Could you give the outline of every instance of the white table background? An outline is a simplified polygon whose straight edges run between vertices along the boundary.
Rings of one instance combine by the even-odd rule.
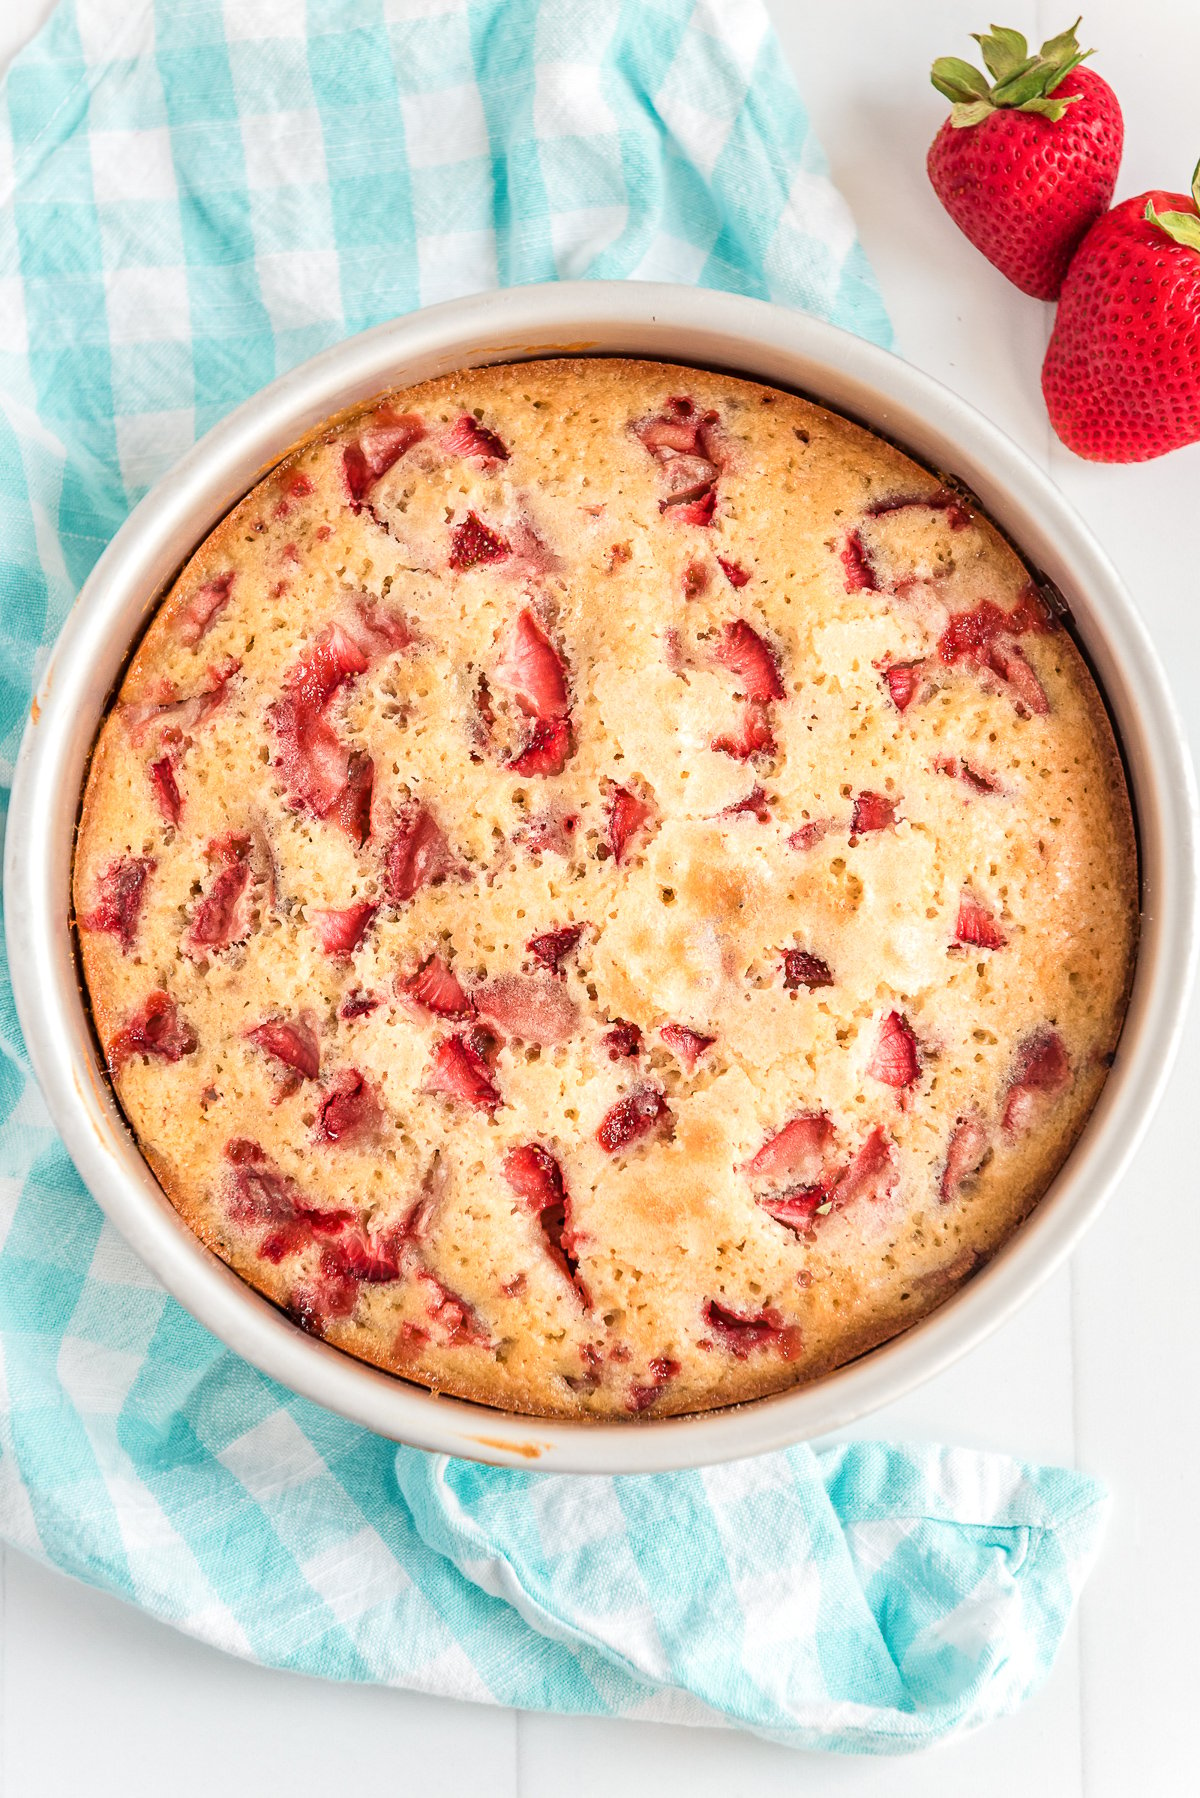
[[[1081,1465],[1108,1482],[1116,1504],[1102,1558],[1049,1685],[1020,1715],[931,1754],[896,1762],[797,1755],[731,1732],[529,1715],[374,1689],[344,1688],[242,1665],[10,1551],[0,1554],[0,1792],[7,1798],[96,1798],[170,1790],[174,1798],[291,1789],[338,1791],[351,1778],[438,1798],[479,1789],[492,1798],[587,1798],[652,1791],[661,1798],[740,1798],[786,1790],[984,1798],[1127,1798],[1131,1789],[1171,1798],[1200,1791],[1190,1728],[1199,1670],[1200,1556],[1197,1549],[1200,1213],[1194,1116],[1200,1077],[1200,1018],[1194,1005],[1188,1038],[1165,1103],[1125,1185],[1072,1261],[1015,1320],[951,1371],[863,1425],[861,1433],[922,1436]],[[978,256],[941,213],[924,176],[924,152],[946,109],[925,78],[934,54],[971,52],[967,34],[990,19],[984,0],[767,0],[785,49],[883,286],[903,354],[982,408],[1049,470],[1117,561],[1148,621],[1195,739],[1200,690],[1196,515],[1200,445],[1140,468],[1101,468],[1072,459],[1049,431],[1037,380],[1052,310],[1017,293]],[[1193,0],[1088,0],[1083,40],[1102,47],[1096,66],[1119,90],[1128,134],[1117,198],[1157,185],[1184,191],[1200,149],[1193,83],[1200,60],[1200,9]],[[1069,23],[1070,0],[996,0],[1001,20],[1038,41]],[[0,0],[0,66],[50,11],[50,0]]]

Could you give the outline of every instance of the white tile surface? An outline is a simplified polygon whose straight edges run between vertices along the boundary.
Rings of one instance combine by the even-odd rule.
[[[359,1688],[335,1688],[246,1666],[196,1645],[110,1599],[69,1584],[9,1551],[0,1588],[0,1791],[8,1798],[101,1798],[171,1789],[177,1798],[282,1790],[300,1777],[306,1790],[334,1790],[351,1775],[430,1795],[479,1790],[499,1798],[654,1792],[657,1798],[732,1798],[772,1791],[884,1793],[890,1798],[1126,1797],[1132,1789],[1177,1798],[1200,1790],[1190,1739],[1200,1567],[1194,1547],[1200,1449],[1192,1395],[1200,1370],[1200,1313],[1193,1298],[1200,1243],[1192,1117],[1200,1071],[1200,1022],[1195,1013],[1179,1071],[1131,1177],[1072,1263],[1017,1319],[953,1370],[864,1426],[862,1433],[926,1436],[1081,1463],[1108,1481],[1118,1500],[1103,1558],[1084,1599],[1081,1621],[1045,1691],[1019,1716],[959,1745],[909,1761],[835,1761],[791,1754],[728,1732],[531,1716]],[[1049,468],[1122,567],[1172,673],[1185,716],[1200,719],[1200,652],[1193,525],[1200,447],[1134,470],[1093,467],[1071,459],[1051,439],[1037,379],[1051,312],[1015,292],[958,236],[931,195],[922,163],[944,107],[925,79],[935,53],[966,54],[986,12],[951,0],[771,0],[770,9],[883,285],[904,354],[979,405]],[[1119,196],[1153,185],[1184,188],[1198,151],[1191,87],[1200,58],[1200,10],[1189,0],[1089,0],[1085,32],[1124,102],[1128,139]],[[48,0],[0,0],[0,62],[49,10]],[[1038,40],[1068,21],[1052,0],[1006,0],[1001,16]]]

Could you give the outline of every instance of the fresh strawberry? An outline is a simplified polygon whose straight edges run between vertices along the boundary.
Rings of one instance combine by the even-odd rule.
[[[766,702],[746,698],[742,705],[741,722],[738,730],[713,739],[710,746],[713,751],[725,754],[739,761],[748,761],[775,755],[776,746]]]
[[[182,607],[176,629],[180,641],[192,648],[205,636],[229,601],[235,578],[234,571],[228,571],[196,589]]]
[[[475,1108],[491,1111],[501,1104],[501,1096],[486,1061],[473,1044],[461,1036],[451,1036],[438,1044],[427,1084],[429,1091],[439,1093]]]
[[[632,840],[653,816],[652,807],[635,793],[623,786],[614,786],[610,792],[608,802],[608,842],[614,861],[620,865]]]
[[[662,1040],[679,1058],[688,1072],[692,1072],[705,1052],[715,1044],[716,1037],[699,1032],[680,1024],[670,1023],[660,1028],[659,1035]]]
[[[852,834],[861,835],[886,829],[892,827],[896,821],[896,801],[885,795],[869,791],[863,791],[858,794],[854,802],[851,825]]]
[[[775,1181],[792,1180],[802,1183],[818,1182],[824,1171],[825,1160],[834,1136],[833,1125],[825,1113],[801,1113],[766,1141],[744,1166],[743,1171],[752,1178],[761,1178]]]
[[[612,1107],[605,1115],[597,1131],[597,1141],[608,1154],[619,1153],[635,1141],[669,1127],[673,1122],[673,1116],[663,1093],[656,1088],[643,1086],[636,1088]]]
[[[959,944],[994,950],[1004,947],[1007,941],[1005,934],[997,924],[991,912],[967,889],[961,893],[953,941]]]
[[[311,1022],[307,1017],[296,1020],[270,1020],[245,1032],[247,1039],[305,1078],[313,1079],[318,1077],[320,1069],[320,1046]]]
[[[946,1159],[941,1178],[939,1190],[940,1201],[944,1204],[950,1203],[964,1183],[978,1170],[989,1148],[988,1131],[979,1116],[972,1113],[957,1119],[949,1140]]]
[[[465,518],[455,526],[452,533],[449,566],[456,571],[466,571],[476,566],[502,560],[512,552],[508,541],[485,525],[474,511],[468,511]]]
[[[1063,1040],[1056,1030],[1046,1027],[1035,1032],[1020,1046],[1014,1071],[1010,1081],[1002,1122],[1003,1130],[1011,1137],[1016,1137],[1031,1128],[1044,1108],[1069,1089],[1073,1078],[1070,1062]]]
[[[845,572],[845,586],[847,592],[878,591],[878,579],[872,562],[857,530],[847,532],[846,540],[840,553]]]
[[[909,1087],[918,1078],[920,1067],[916,1036],[907,1020],[900,1012],[893,1010],[883,1019],[875,1049],[866,1071],[872,1077],[901,1091]]]
[[[794,948],[783,950],[784,988],[790,990],[805,988],[811,990],[830,986],[834,983],[831,971],[826,962],[806,951]]]
[[[124,953],[128,953],[135,941],[141,912],[145,901],[147,883],[158,865],[154,859],[125,855],[109,864],[99,877],[95,902],[91,910],[79,920],[80,927],[89,931],[109,933],[116,936]]]
[[[307,914],[325,954],[335,956],[347,956],[360,945],[378,909],[377,903],[366,901],[338,910],[316,909]]]
[[[126,1061],[136,1055],[153,1056],[173,1063],[194,1052],[198,1045],[198,1038],[190,1023],[179,1015],[175,1000],[163,990],[157,990],[150,993],[139,1010],[129,1017],[110,1042],[107,1059],[110,1070],[116,1074]]]
[[[175,775],[175,762],[172,756],[166,755],[148,765],[147,772],[153,787],[158,805],[165,821],[172,826],[179,825],[182,809],[182,801]]]
[[[570,726],[564,718],[546,721],[537,720],[518,754],[506,764],[508,771],[524,776],[556,776],[562,772],[570,753],[571,739]]]
[[[626,1058],[636,1058],[642,1051],[642,1033],[637,1025],[627,1020],[616,1020],[605,1033],[601,1040],[611,1062]]]
[[[723,808],[719,816],[723,818],[732,818],[742,815],[752,815],[761,823],[769,822],[770,818],[769,800],[764,789],[756,783],[743,798]]]
[[[802,1339],[799,1326],[785,1324],[779,1313],[771,1307],[752,1315],[737,1312],[711,1298],[704,1304],[702,1314],[704,1322],[724,1349],[740,1361],[759,1348],[772,1348],[785,1360],[794,1359],[801,1349]]]
[[[735,589],[739,589],[748,584],[751,578],[751,573],[736,562],[717,555],[716,560],[729,582]]]
[[[435,954],[429,957],[412,977],[403,983],[403,991],[427,1010],[439,1016],[450,1017],[470,1016],[473,1008],[470,1000],[459,981],[440,955]]]
[[[420,888],[442,879],[453,870],[454,860],[444,834],[428,808],[420,801],[410,798],[403,803],[397,813],[395,829],[385,854],[385,884],[388,897],[394,904],[409,902]]]
[[[584,924],[574,924],[532,937],[527,941],[526,948],[536,961],[553,973],[559,973],[562,961],[575,950],[583,934]]]
[[[375,484],[426,433],[423,421],[415,415],[396,415],[383,407],[366,423],[357,441],[345,447],[343,454],[344,474],[352,508],[357,513]]]
[[[634,1414],[641,1414],[656,1402],[671,1381],[677,1377],[681,1370],[681,1364],[670,1356],[654,1357],[648,1364],[647,1372],[650,1377],[648,1383],[630,1385],[625,1407]]]
[[[1157,190],[1124,201],[1090,228],[1068,271],[1042,372],[1043,392],[1053,427],[1066,446],[1084,458],[1113,463],[1144,461],[1200,439],[1200,164],[1188,195]]]
[[[770,701],[782,699],[785,692],[775,655],[760,634],[743,618],[726,624],[714,655],[716,661],[735,676],[743,693],[749,700]]]
[[[569,1039],[578,1026],[579,1009],[564,983],[550,975],[504,974],[472,990],[471,997],[476,1011],[506,1036],[542,1046],[554,1046]]]
[[[442,441],[447,454],[468,459],[477,459],[487,463],[508,461],[509,453],[500,437],[468,414],[462,414]]]
[[[990,34],[976,36],[992,81],[970,65],[952,56],[936,60],[930,76],[936,88],[955,104],[929,150],[927,168],[933,187],[955,223],[986,257],[1023,292],[1047,301],[1058,297],[1069,264],[1086,231],[1110,205],[1123,148],[1123,120],[1115,94],[1102,78],[1078,65],[1092,52],[1079,50],[1074,27],[1045,42],[1034,56],[1020,32],[994,26]]]
[[[502,639],[500,658],[492,672],[492,681],[510,690],[524,712],[540,720],[565,719],[569,710],[565,665],[532,612],[526,607],[513,622]]]

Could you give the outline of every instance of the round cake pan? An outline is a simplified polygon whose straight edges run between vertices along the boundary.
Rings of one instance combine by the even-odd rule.
[[[18,762],[7,832],[5,886],[8,944],[18,1015],[50,1112],[85,1183],[135,1251],[196,1318],[257,1367],[300,1393],[370,1429],[421,1448],[508,1465],[573,1471],[650,1472],[751,1455],[842,1427],[938,1372],[1007,1318],[1060,1264],[1128,1167],[1164,1086],[1181,1032],[1194,961],[1196,799],[1191,768],[1170,692],[1144,627],[1109,560],[1051,482],[1004,434],[952,393],[894,356],[823,323],[744,297],[641,283],[567,283],[481,294],[386,324],[328,351],[268,387],[214,428],[135,509],[87,580],[42,676]],[[71,861],[81,786],[100,719],[130,653],[158,600],[194,547],[277,459],[327,417],[376,393],[474,365],[558,354],[630,355],[696,364],[790,388],[855,418],[969,488],[1037,571],[1057,587],[1108,702],[1133,789],[1141,858],[1142,936],[1129,1012],[1110,1078],[1083,1134],[1035,1212],[991,1263],[923,1323],[821,1380],[742,1407],[674,1419],[614,1425],[525,1418],[440,1395],[373,1369],[306,1335],[208,1252],[179,1219],[149,1171],[108,1085],[83,998],[69,918]]]

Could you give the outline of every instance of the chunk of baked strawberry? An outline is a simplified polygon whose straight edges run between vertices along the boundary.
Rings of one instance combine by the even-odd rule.
[[[509,458],[509,453],[501,438],[493,431],[482,425],[469,414],[463,413],[443,439],[443,447],[447,454],[488,463],[506,462]]]
[[[440,881],[454,870],[454,860],[446,838],[428,806],[410,797],[397,811],[395,829],[385,853],[385,888],[389,899],[396,904],[406,903],[423,887]]]
[[[503,1101],[486,1061],[476,1047],[462,1036],[452,1036],[442,1040],[435,1049],[426,1090],[443,1095],[473,1108],[494,1111]]]
[[[875,1049],[866,1071],[873,1078],[902,1091],[912,1085],[919,1076],[920,1066],[916,1035],[909,1023],[900,1011],[892,1010],[882,1021]]]
[[[717,501],[716,482],[709,485],[690,484],[685,492],[659,499],[660,512],[668,513],[676,522],[703,527],[711,524]]]
[[[316,1079],[320,1070],[320,1045],[310,1017],[306,1015],[296,1020],[280,1019],[268,1020],[245,1032],[247,1039],[276,1059],[305,1078]]]
[[[252,887],[255,878],[252,838],[247,834],[233,832],[209,842],[205,851],[206,859],[216,867],[215,875],[195,906],[181,944],[182,952],[195,961],[246,942],[254,925],[254,909]]]
[[[675,456],[705,453],[701,433],[706,426],[716,422],[716,412],[699,413],[693,401],[685,396],[673,396],[667,400],[662,413],[636,421],[631,428],[646,450],[662,463]]]
[[[231,1168],[227,1210],[232,1221],[244,1227],[264,1224],[268,1229],[260,1243],[260,1253],[274,1264],[309,1247],[315,1240],[336,1237],[357,1222],[354,1212],[340,1207],[315,1206],[305,1198],[294,1181],[273,1163],[256,1141],[236,1137],[225,1144],[224,1155]]]
[[[775,655],[765,640],[745,619],[738,619],[726,624],[714,653],[717,663],[735,676],[741,690],[749,700],[768,701],[783,699],[785,692]]]
[[[354,603],[353,615],[344,628],[368,664],[412,646],[416,640],[412,628],[404,615],[393,607],[386,606],[370,594],[362,594]]]
[[[451,569],[460,572],[482,565],[502,560],[510,554],[511,546],[505,538],[485,525],[473,510],[469,510],[464,518],[453,527],[448,563]]]
[[[964,1184],[977,1172],[989,1149],[988,1131],[980,1117],[973,1112],[958,1118],[951,1133],[939,1187],[939,1197],[942,1204],[950,1203]]]
[[[565,1190],[560,1165],[551,1152],[539,1144],[526,1144],[513,1149],[506,1154],[503,1164],[504,1177],[518,1197],[533,1210],[539,1211],[562,1202]]]
[[[97,881],[95,901],[90,911],[78,920],[81,928],[93,932],[103,932],[116,936],[124,953],[128,953],[136,940],[139,922],[145,901],[147,884],[158,864],[153,858],[122,855],[105,868]]]
[[[1049,700],[1039,679],[1024,653],[1017,644],[1000,642],[993,645],[986,665],[1009,686],[1015,704],[1035,717],[1047,715],[1050,709]]]
[[[1049,711],[1049,702],[1035,672],[1015,640],[1016,636],[1031,629],[1043,628],[1032,622],[1033,610],[1022,602],[1008,614],[990,601],[983,601],[971,611],[952,615],[939,639],[938,648],[941,659],[947,665],[962,663],[990,671],[1010,688],[1014,703],[1035,715],[1043,715]]]
[[[688,562],[683,571],[681,582],[685,601],[692,601],[702,596],[708,589],[710,582],[710,571],[702,561],[694,560]]]
[[[403,991],[428,1011],[442,1017],[465,1017],[471,1015],[473,1008],[471,1001],[456,976],[440,955],[434,954],[425,961],[414,975],[403,983]]]
[[[174,758],[168,754],[147,765],[147,773],[153,787],[157,803],[165,821],[172,826],[179,826],[182,810],[182,798],[177,784]]]
[[[323,1249],[321,1259],[322,1276],[361,1284],[386,1284],[398,1280],[405,1271],[404,1243],[396,1233],[372,1233],[357,1227],[345,1231]]]
[[[616,1020],[605,1033],[601,1040],[610,1061],[638,1057],[642,1048],[642,1033],[636,1024],[628,1020]]]
[[[365,424],[357,440],[343,449],[343,469],[352,509],[357,512],[377,481],[394,466],[409,449],[425,435],[424,422],[414,414],[398,415],[383,407]]]
[[[111,1040],[107,1057],[109,1067],[114,1076],[133,1056],[151,1056],[173,1063],[194,1052],[198,1046],[198,1038],[190,1023],[180,1015],[174,998],[161,989],[151,992],[137,1011],[130,1015]]]
[[[739,761],[747,761],[774,756],[776,747],[766,702],[748,699],[743,702],[739,727],[712,740],[710,747],[716,752],[725,754]]]
[[[913,495],[901,494],[875,500],[867,508],[868,516],[878,517],[908,509],[943,510],[947,516],[947,522],[952,530],[960,530],[971,523],[971,515],[962,496],[947,488],[943,488],[930,495]]]
[[[492,672],[493,682],[510,690],[523,711],[540,720],[546,721],[567,718],[568,696],[565,665],[530,609],[525,608],[510,625],[501,642],[499,659]]]
[[[901,713],[913,702],[921,685],[924,667],[923,660],[906,662],[885,662],[877,664],[887,686],[890,698]]]
[[[315,909],[308,913],[308,918],[314,929],[324,953],[333,956],[349,956],[361,943],[379,907],[375,902],[365,901],[340,909]]]
[[[964,889],[960,898],[953,940],[958,944],[994,950],[1004,947],[1008,940],[988,908],[969,890]]]
[[[755,1350],[770,1348],[784,1360],[793,1360],[800,1352],[803,1340],[799,1326],[786,1324],[778,1311],[772,1307],[766,1307],[760,1312],[752,1314],[737,1312],[713,1299],[708,1299],[702,1309],[703,1320],[721,1346],[739,1360],[745,1359]]]
[[[162,697],[150,700],[122,703],[116,709],[135,746],[142,744],[151,730],[160,729],[174,741],[189,742],[195,732],[215,714],[225,702],[230,684],[241,667],[236,658],[226,658],[218,664],[211,664],[207,671],[207,684],[191,695],[183,696],[169,683],[165,683]]]
[[[833,985],[833,976],[827,963],[822,959],[806,951],[793,948],[782,951],[783,961],[784,987],[788,990],[806,989],[812,990]]]
[[[1002,1121],[1004,1132],[1012,1138],[1023,1134],[1036,1124],[1042,1112],[1070,1088],[1073,1077],[1069,1056],[1062,1038],[1054,1028],[1046,1026],[1032,1033],[1020,1046],[1009,1085]]]
[[[567,1040],[578,1027],[579,1009],[564,983],[550,975],[503,974],[473,989],[471,997],[478,1015],[496,1026],[503,1035],[542,1046],[552,1046]]]
[[[527,950],[538,963],[553,973],[560,973],[562,963],[579,945],[585,926],[579,923],[558,928],[530,938],[526,945]]]
[[[834,1137],[833,1123],[825,1113],[800,1113],[765,1142],[742,1168],[751,1178],[778,1181],[790,1180],[804,1184],[817,1183],[824,1172],[826,1159]]]
[[[892,1143],[881,1128],[877,1126],[872,1129],[848,1166],[832,1186],[828,1199],[831,1210],[840,1210],[861,1198],[879,1202],[893,1190],[898,1177]]]
[[[866,591],[878,591],[878,581],[872,561],[863,543],[860,533],[853,529],[848,532],[840,555],[845,571],[845,587],[847,592]]]
[[[687,1072],[693,1072],[700,1059],[717,1041],[717,1037],[702,1033],[680,1024],[669,1023],[659,1029],[659,1037],[683,1064]]]
[[[812,1236],[822,1217],[830,1211],[829,1197],[831,1186],[823,1181],[810,1185],[790,1188],[778,1193],[759,1195],[756,1202],[771,1218],[801,1237]]]
[[[570,752],[570,726],[564,718],[547,721],[536,721],[524,744],[516,756],[505,765],[509,771],[524,776],[555,776],[562,772]]]
[[[288,480],[283,484],[274,509],[274,514],[277,519],[282,519],[290,515],[299,501],[312,495],[316,490],[314,481],[304,472],[294,472]]]
[[[614,786],[610,791],[607,804],[608,844],[615,862],[619,865],[624,861],[627,850],[635,837],[653,818],[653,807],[631,790],[622,786]]]
[[[202,585],[191,594],[180,610],[176,627],[176,633],[180,641],[193,648],[210,630],[229,601],[235,579],[235,571],[228,571]]]
[[[368,992],[360,988],[355,988],[342,1001],[338,1011],[338,1017],[343,1021],[352,1022],[364,1016],[369,1015],[381,1005],[383,1001],[379,995]]]
[[[681,1370],[681,1365],[676,1359],[666,1356],[652,1358],[647,1367],[649,1379],[644,1383],[631,1385],[626,1398],[626,1409],[635,1414],[640,1414],[652,1406],[661,1396],[670,1382],[676,1378]]]
[[[764,789],[757,782],[742,799],[726,806],[718,816],[722,818],[732,818],[742,815],[752,815],[760,823],[770,822],[770,802]]]
[[[428,1269],[420,1269],[415,1277],[424,1296],[428,1323],[435,1340],[442,1346],[467,1346],[488,1348],[492,1346],[488,1331],[474,1308],[460,1295],[453,1292]]]
[[[330,1086],[320,1106],[316,1130],[317,1141],[333,1145],[358,1142],[374,1136],[383,1120],[384,1113],[376,1094],[360,1071],[354,1068],[347,1068],[340,1071]]]
[[[345,783],[330,812],[330,817],[339,824],[357,847],[363,847],[371,834],[371,810],[374,781],[374,763],[369,755],[356,751],[349,754]]]
[[[994,776],[962,759],[948,755],[940,755],[934,759],[934,770],[949,777],[958,779],[976,793],[993,794],[1001,791],[1000,783]]]
[[[737,589],[744,587],[751,579],[751,573],[736,562],[717,555],[716,560],[731,586]]]
[[[658,1134],[673,1125],[673,1115],[664,1094],[657,1088],[642,1086],[635,1089],[611,1107],[602,1120],[597,1132],[597,1141],[608,1154],[619,1153],[633,1143],[652,1134]]]
[[[341,623],[328,626],[304,657],[286,673],[283,694],[268,709],[268,717],[279,744],[278,761],[291,805],[311,810],[317,817],[326,818],[342,799],[349,779],[350,752],[339,740],[324,714],[343,684],[368,668],[368,657]]]
[[[809,820],[788,836],[788,847],[795,850],[806,851],[810,849],[826,835],[830,828],[830,820]]]
[[[870,791],[862,791],[855,797],[851,823],[851,833],[857,836],[890,828],[896,823],[896,801],[885,795]]]
[[[536,813],[530,813],[513,832],[512,841],[531,854],[554,854],[566,857],[571,853],[572,842],[579,823],[578,815],[551,806]]]

